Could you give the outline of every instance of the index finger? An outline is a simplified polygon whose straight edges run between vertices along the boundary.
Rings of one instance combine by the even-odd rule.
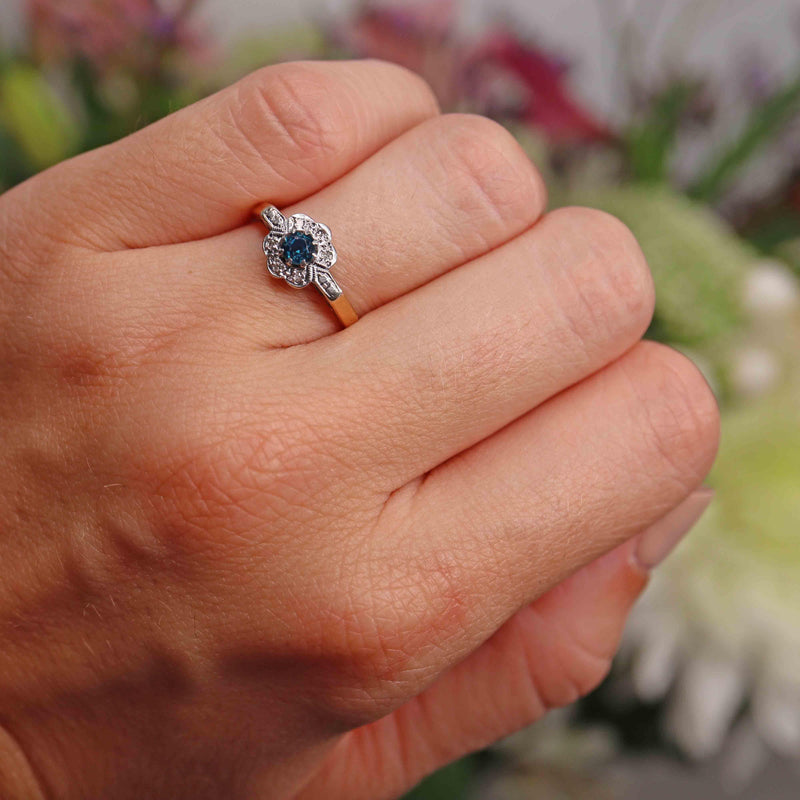
[[[248,221],[253,204],[266,201],[281,207],[310,195],[342,175],[409,128],[438,113],[435,97],[422,79],[404,68],[378,61],[299,62],[276,65],[259,70],[230,87],[113,144],[72,159],[48,172],[41,184],[49,208],[64,232],[63,238],[106,249],[143,247],[189,241],[222,233]]]

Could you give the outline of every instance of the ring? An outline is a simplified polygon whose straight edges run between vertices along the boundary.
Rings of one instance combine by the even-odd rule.
[[[313,283],[331,307],[342,325],[346,327],[357,321],[358,316],[330,272],[337,259],[337,254],[332,242],[332,235],[329,228],[304,214],[294,214],[286,218],[275,206],[259,206],[255,212],[267,227],[269,232],[263,241],[263,250],[267,258],[267,268],[272,277],[281,278],[293,288],[303,288]]]

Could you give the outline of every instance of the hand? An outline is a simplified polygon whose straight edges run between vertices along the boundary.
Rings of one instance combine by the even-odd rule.
[[[0,197],[0,564],[0,796],[11,798],[348,798],[390,798],[439,765],[513,730],[592,688],[606,671],[627,611],[647,578],[634,536],[685,500],[709,470],[717,442],[717,411],[708,387],[687,359],[661,346],[639,343],[653,310],[652,282],[637,244],[620,222],[592,210],[545,211],[543,182],[510,134],[485,118],[439,115],[430,91],[417,77],[386,63],[340,63],[273,66],[118,143],[59,165]],[[248,215],[259,200],[308,214],[331,227],[340,259],[333,273],[363,318],[343,331],[315,291],[295,291],[267,275],[260,247],[264,229]]]

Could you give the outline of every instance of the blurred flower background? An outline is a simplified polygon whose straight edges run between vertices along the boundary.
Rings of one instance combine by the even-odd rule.
[[[760,21],[763,5],[725,0],[682,0],[672,4],[670,29],[654,38],[666,1],[585,0],[586,11],[599,14],[615,61],[606,111],[580,97],[572,77],[582,52],[559,52],[520,13],[477,26],[463,25],[462,7],[453,0],[390,4],[361,3],[296,26],[275,26],[274,3],[264,1],[261,28],[234,42],[217,40],[194,0],[18,0],[26,24],[0,49],[0,190],[66,157],[118,138],[266,63],[300,57],[378,56],[402,63],[429,79],[447,110],[467,110],[494,117],[512,130],[549,180],[553,206],[577,203],[605,209],[624,220],[639,238],[654,273],[659,298],[649,336],[680,348],[697,362],[717,392],[723,413],[723,447],[710,481],[718,496],[696,532],[655,577],[628,628],[622,652],[608,680],[587,701],[434,776],[412,793],[415,799],[608,798],[663,797],[798,797],[800,757],[800,14],[775,19],[775,25],[796,27],[798,60],[795,71],[775,65],[769,48],[758,50],[746,40],[747,16]],[[741,39],[727,43],[740,54],[727,72],[703,71],[681,55],[733,11],[743,17]],[[541,0],[537,7],[558,7],[558,0]]]

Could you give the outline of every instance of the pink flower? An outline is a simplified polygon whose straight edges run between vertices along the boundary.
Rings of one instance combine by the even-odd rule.
[[[454,0],[434,0],[407,6],[367,6],[352,22],[348,22],[336,32],[343,45],[360,56],[380,58],[402,65],[423,76],[431,84],[444,107],[450,107],[457,103],[463,47],[454,36],[456,6]]]
[[[540,50],[526,44],[512,32],[498,31],[474,44],[456,34],[457,6],[453,0],[432,0],[408,6],[367,6],[352,23],[338,32],[343,44],[358,55],[386,59],[402,65],[418,73],[430,83],[445,109],[467,109],[505,120],[517,120],[539,129],[554,143],[608,139],[610,132],[572,97],[565,80],[566,66]]]
[[[515,117],[541,131],[553,142],[603,140],[610,137],[609,129],[597,120],[572,97],[565,81],[566,66],[538,50],[525,44],[512,33],[501,31],[490,35],[470,54],[465,72],[470,95],[478,99],[489,113]]]

